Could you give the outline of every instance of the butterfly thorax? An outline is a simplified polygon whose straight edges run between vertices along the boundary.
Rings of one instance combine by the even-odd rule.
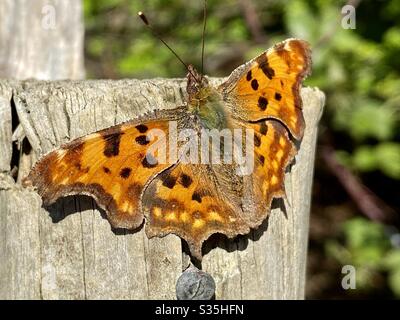
[[[187,76],[188,109],[191,114],[197,117],[203,128],[210,129],[217,129],[221,130],[227,128],[228,125],[227,116],[223,106],[223,98],[220,92],[209,83],[208,79],[197,72],[193,66],[189,65],[189,72]]]

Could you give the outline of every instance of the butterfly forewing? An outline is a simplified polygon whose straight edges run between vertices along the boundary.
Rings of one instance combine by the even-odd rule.
[[[26,185],[30,184],[35,186],[42,197],[45,204],[51,204],[60,197],[73,194],[87,194],[95,197],[99,205],[104,208],[111,223],[115,227],[136,228],[143,222],[143,216],[140,210],[140,196],[147,181],[171,164],[151,161],[151,157],[146,153],[148,148],[158,140],[150,137],[149,132],[154,129],[162,130],[168,139],[168,121],[164,120],[157,121],[134,121],[103,130],[75,140],[48,154],[38,162],[24,181]]]
[[[311,67],[311,53],[308,43],[302,40],[290,39],[276,45],[248,63],[234,71],[226,83],[222,84],[220,89],[225,96],[227,106],[231,111],[232,115],[245,121],[255,121],[268,118],[275,118],[281,121],[290,131],[295,138],[301,139],[305,128],[304,119],[302,113],[302,103],[300,95],[301,82],[310,73]]]

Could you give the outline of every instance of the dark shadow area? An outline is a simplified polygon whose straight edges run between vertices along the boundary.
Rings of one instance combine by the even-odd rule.
[[[202,252],[203,256],[207,255],[210,251],[218,247],[228,252],[232,252],[237,250],[242,251],[246,250],[248,245],[249,239],[253,241],[258,241],[261,237],[268,229],[269,222],[268,224],[269,215],[261,224],[258,228],[252,230],[246,235],[239,235],[233,238],[229,238],[221,233],[217,233],[210,236],[203,244]],[[273,200],[271,206],[271,211],[275,209],[279,209],[284,215],[287,220],[288,218],[287,210],[283,198],[277,198]],[[182,241],[182,249],[184,253],[191,257],[191,261],[197,268],[201,270],[203,264],[199,260],[191,256],[188,244],[184,241]]]
[[[288,216],[286,207],[285,202],[283,198],[274,198],[271,205],[271,210],[277,209],[279,208],[280,210],[284,215],[287,220],[288,218]]]
[[[292,136],[291,135],[291,140],[295,146],[297,150],[300,150],[302,142],[302,140],[297,140]],[[293,161],[293,165],[295,162],[296,161]]]
[[[13,141],[12,144],[12,153],[11,157],[10,168],[11,172],[10,173],[15,182],[17,181],[19,168],[20,152],[20,146],[19,146],[17,141]],[[11,112],[12,133],[14,133],[19,124],[19,120],[14,100],[13,95],[10,100]]]
[[[48,210],[48,211],[53,223],[57,223],[61,221],[70,215],[75,213],[84,211],[89,210],[95,210],[99,211],[102,218],[108,221],[107,215],[105,210],[98,206],[96,202],[92,197],[84,195],[73,195],[60,198],[53,204],[45,208]],[[131,234],[138,232],[143,226],[143,224],[135,229],[114,228],[110,226],[113,233],[118,236],[122,235]]]
[[[232,252],[237,250],[242,251],[246,250],[248,245],[249,239],[253,241],[258,241],[263,234],[267,231],[268,227],[268,216],[257,229],[252,229],[249,234],[243,235],[239,235],[231,239],[226,236],[222,234],[218,233],[211,235],[209,239],[204,242],[202,252],[203,256],[207,255],[210,251],[218,247],[228,252]],[[187,252],[185,253],[189,254],[189,250],[187,246]],[[192,262],[194,263],[193,258],[192,257]]]
[[[17,140],[12,142],[12,151],[10,165],[10,174],[16,183],[17,182],[21,163],[20,164],[21,159],[24,155],[28,155],[31,153],[32,149],[31,145],[29,141],[26,136],[17,136]],[[13,95],[10,100],[11,116],[11,129],[13,135],[17,129],[21,130],[21,134],[22,132],[19,119],[15,103]]]
[[[102,218],[108,220],[105,210],[104,210],[98,206],[92,197],[84,195],[75,195],[73,196],[67,196],[59,199],[53,204],[45,208],[48,210],[48,211],[53,223],[58,223],[70,215],[79,212],[90,210],[98,210],[100,213]],[[257,229],[252,229],[247,235],[239,235],[236,237],[231,239],[224,235],[219,233],[213,234],[203,244],[202,252],[203,256],[207,255],[211,250],[218,247],[223,249],[228,252],[232,252],[237,250],[242,251],[246,250],[248,245],[249,239],[253,241],[258,241],[261,237],[268,229],[268,221],[269,217],[267,217]],[[188,244],[182,239],[182,251],[190,257],[192,264],[200,270],[202,269],[202,265],[201,261],[191,256]],[[144,221],[137,229],[111,228],[112,232],[118,236],[122,236],[140,231],[144,224]],[[288,218],[286,208],[283,199],[279,198],[272,201],[271,210],[279,208],[287,219]]]
[[[182,251],[184,253],[189,257],[190,257],[190,260],[193,265],[200,270],[202,270],[202,261],[201,261],[196,258],[192,256],[191,256],[188,244],[187,243],[185,240],[181,239]]]
[[[32,149],[32,147],[29,141],[25,136],[22,142],[22,153],[26,155],[29,155],[31,153]]]
[[[100,213],[103,218],[105,218],[105,211],[97,206],[96,202],[90,196],[82,195],[73,195],[60,198],[52,205],[45,207],[48,211],[53,223],[57,223],[61,221],[70,215],[81,211],[98,209]]]
[[[134,229],[116,228],[111,227],[112,232],[116,235],[119,236],[121,236],[129,234],[133,234],[139,231],[143,228],[144,224],[144,220],[143,219],[143,223],[138,227]],[[106,217],[105,215],[104,217],[102,212],[102,217],[106,219]]]

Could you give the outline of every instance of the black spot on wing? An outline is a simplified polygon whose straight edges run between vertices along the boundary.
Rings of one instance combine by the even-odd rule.
[[[252,89],[256,91],[258,89],[259,85],[257,80],[255,79],[254,78],[251,82],[251,85]]]
[[[200,193],[196,192],[195,191],[192,195],[192,200],[197,201],[199,203],[203,202],[202,201],[202,199]]]
[[[139,135],[141,136],[137,136],[135,139],[136,143],[140,144],[141,145],[146,145],[150,142],[149,141],[146,135]]]
[[[266,124],[264,123],[266,122],[262,122],[260,125],[260,133],[264,135],[266,135],[268,130],[268,128]]]
[[[275,100],[280,101],[282,97],[280,93],[275,93]]]
[[[265,157],[263,155],[259,155],[258,157],[261,164],[264,165],[265,161]]]
[[[252,79],[252,74],[251,70],[249,70],[246,76],[246,80],[249,81]]]
[[[119,153],[120,142],[122,133],[119,127],[115,128],[113,128],[112,131],[107,130],[103,133],[102,134],[102,138],[104,139],[105,145],[104,150],[103,152],[106,157],[110,157],[117,156]]]
[[[267,107],[268,103],[268,100],[264,97],[260,96],[258,100],[258,107],[263,111],[265,111]]]
[[[142,124],[138,125],[137,124],[136,129],[141,133],[145,133],[148,129],[149,128],[145,125]]]
[[[185,174],[182,174],[180,177],[180,183],[181,183],[183,187],[187,188],[192,184],[192,180],[191,177]]]
[[[120,172],[120,177],[126,179],[130,176],[132,169],[127,167],[123,168]]]
[[[163,181],[162,185],[170,189],[171,189],[175,186],[176,180],[176,178],[170,175],[166,175],[163,179]]]
[[[271,80],[275,75],[275,71],[269,65],[268,60],[265,54],[263,54],[257,58],[257,62],[259,66],[259,67],[267,77],[267,78]]]
[[[256,134],[254,136],[254,144],[256,147],[260,147],[261,145],[261,141],[260,137]]]
[[[104,166],[103,169],[104,173],[109,174],[111,173],[111,170],[107,167]]]

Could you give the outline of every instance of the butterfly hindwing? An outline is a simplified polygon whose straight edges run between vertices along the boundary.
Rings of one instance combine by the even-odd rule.
[[[292,161],[297,152],[296,147],[289,137],[287,130],[279,121],[271,120],[264,120],[250,125],[249,126],[253,128],[255,133],[254,154],[254,170],[251,177],[252,181],[251,187],[253,191],[253,202],[259,206],[258,210],[254,210],[249,213],[249,224],[254,227],[259,225],[266,217],[269,213],[272,201],[275,198],[286,197],[284,184],[285,172],[288,166]]]
[[[240,199],[242,189],[240,178],[231,176],[230,171],[221,165],[197,164],[180,164],[166,170],[159,175],[150,183],[143,196],[143,206],[145,215],[147,219],[146,232],[149,236],[158,236],[173,233],[186,240],[193,255],[201,260],[201,244],[213,233],[222,233],[230,237],[249,232],[249,228],[241,216]]]

